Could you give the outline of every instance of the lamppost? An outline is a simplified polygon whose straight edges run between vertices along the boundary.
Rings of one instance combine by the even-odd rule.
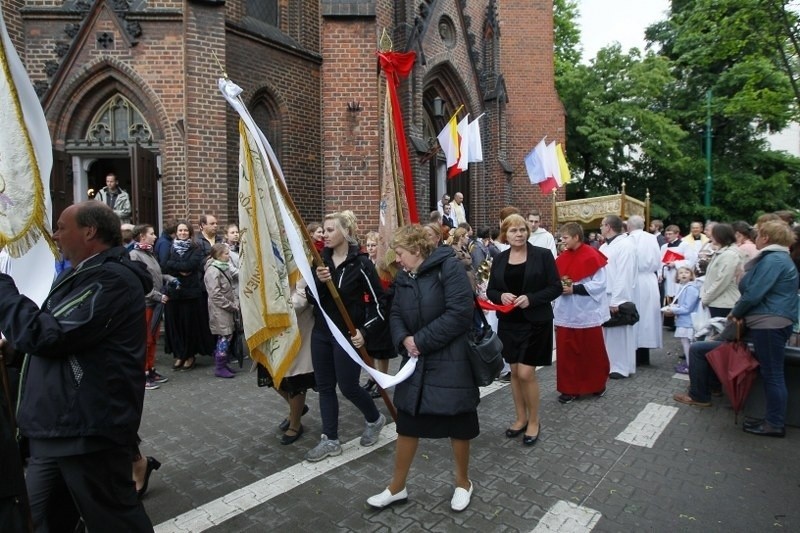
[[[711,111],[711,106],[712,92],[710,88],[706,94],[707,111],[706,124],[705,146],[706,166],[706,172],[705,193],[704,204],[706,208],[711,206],[712,187],[711,158],[712,136],[711,128],[712,124]]]

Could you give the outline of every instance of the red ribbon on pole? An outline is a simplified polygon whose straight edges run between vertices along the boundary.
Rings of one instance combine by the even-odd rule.
[[[394,121],[394,127],[405,188],[409,211],[409,216],[412,223],[419,223],[415,197],[415,192],[411,167],[409,159],[401,110],[397,93],[397,89],[402,78],[406,78],[413,68],[416,56],[415,52],[411,51],[405,53],[393,52],[377,52],[381,68],[387,77],[389,93],[392,106]]]

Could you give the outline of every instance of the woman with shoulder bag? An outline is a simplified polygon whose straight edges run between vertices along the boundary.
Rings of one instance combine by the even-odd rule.
[[[417,365],[411,377],[396,386],[394,399],[397,410],[397,443],[393,476],[389,486],[382,492],[369,498],[366,503],[378,509],[407,499],[406,479],[418,446],[419,438],[450,438],[455,462],[455,491],[450,503],[453,511],[463,511],[469,504],[474,489],[468,475],[470,440],[479,435],[477,409],[479,394],[467,356],[467,334],[472,326],[473,308],[473,293],[463,265],[456,259],[450,247],[434,247],[421,225],[411,225],[398,229],[391,245],[403,270],[397,274],[390,321],[393,342],[403,357],[403,364],[410,358],[418,358]]]

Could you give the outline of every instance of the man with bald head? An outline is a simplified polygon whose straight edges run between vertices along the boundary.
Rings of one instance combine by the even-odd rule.
[[[636,214],[627,219],[627,227],[629,234],[629,238],[633,244],[636,252],[637,275],[633,292],[633,299],[641,319],[633,326],[636,339],[636,365],[650,365],[650,348],[662,348],[662,327],[661,302],[658,283],[658,272],[661,267],[661,250],[656,236],[644,231],[645,223],[644,218]]]
[[[145,320],[144,295],[153,288],[145,270],[130,260],[122,244],[119,218],[104,202],[90,201],[68,207],[60,215],[53,238],[66,259],[74,266],[59,274],[41,308],[18,291],[12,277],[0,273],[0,328],[12,349],[29,354],[18,413],[18,427],[30,444],[30,458],[26,479],[35,531],[63,528],[64,524],[47,524],[56,486],[66,486],[89,531],[152,531],[152,525],[137,497],[131,473],[133,451],[142,414],[144,391]]]

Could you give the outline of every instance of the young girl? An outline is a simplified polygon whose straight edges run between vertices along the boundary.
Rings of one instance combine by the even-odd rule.
[[[689,374],[689,349],[694,333],[691,314],[697,311],[699,303],[699,290],[695,282],[695,275],[690,267],[679,267],[676,273],[676,279],[679,285],[677,292],[672,304],[663,308],[672,312],[675,316],[675,324],[676,328],[674,336],[681,340],[685,361],[680,362],[675,368],[676,373]]]
[[[233,287],[233,282],[229,274],[230,264],[230,253],[228,245],[223,243],[219,243],[212,246],[211,251],[211,260],[207,262],[204,280],[208,294],[208,302],[209,324],[211,332],[217,339],[216,346],[214,350],[215,364],[215,376],[223,378],[231,378],[235,375],[228,365],[230,344],[231,339],[234,332],[234,318],[239,309],[238,295]]]

